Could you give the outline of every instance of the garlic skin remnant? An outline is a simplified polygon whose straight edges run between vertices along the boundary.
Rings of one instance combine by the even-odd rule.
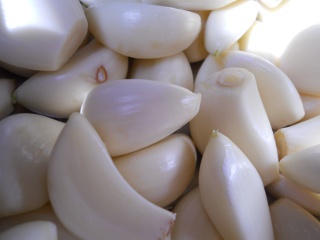
[[[8,116],[13,112],[14,108],[12,102],[12,94],[14,90],[15,86],[15,80],[11,79],[4,78],[0,78],[0,120]]]
[[[240,149],[227,137],[221,133],[213,131],[205,150],[202,159],[199,172],[199,186],[200,194],[203,205],[211,220],[221,235],[223,239],[234,239],[238,240],[243,239],[264,239],[268,240],[273,239],[273,231],[270,213],[267,199],[263,183],[257,171],[250,161]]]
[[[198,35],[201,29],[201,19],[199,15],[193,12],[174,8],[147,4],[126,2],[105,2],[88,7],[85,11],[89,25],[89,29],[95,38],[110,48],[128,57],[149,59],[165,57],[178,53],[189,47]]]
[[[168,136],[189,122],[198,113],[202,95],[193,93],[187,89],[171,84],[148,80],[134,79],[128,80],[120,80],[107,82],[99,85],[88,94],[81,108],[81,112],[89,121],[97,131],[106,145],[111,156],[115,157],[141,149],[150,145]]]
[[[175,214],[169,211],[159,207],[148,201],[136,192],[124,179],[118,171],[108,153],[107,149],[99,136],[87,119],[79,113],[73,113],[68,120],[59,137],[52,151],[48,173],[48,186],[50,201],[57,216],[68,230],[77,236],[82,239],[98,239],[96,240],[109,239],[119,240],[128,239],[166,239],[170,237],[170,233],[175,219]]]
[[[88,30],[88,23],[79,1],[49,0],[26,0],[22,1],[18,0],[0,0],[1,7],[0,16],[2,20],[0,27],[0,33],[1,37],[0,42],[0,60],[11,65],[32,70],[51,71],[55,71],[65,64],[79,47],[86,35]]]

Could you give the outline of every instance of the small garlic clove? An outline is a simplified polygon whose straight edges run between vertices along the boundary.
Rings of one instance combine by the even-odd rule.
[[[8,116],[14,111],[14,107],[12,101],[12,95],[15,88],[15,80],[13,79],[4,78],[0,78],[0,120]]]

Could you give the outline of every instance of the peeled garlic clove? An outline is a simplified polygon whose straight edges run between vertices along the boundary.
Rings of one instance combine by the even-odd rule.
[[[252,162],[257,169],[265,185],[270,183],[277,178],[279,169],[278,162],[277,148],[269,121],[258,91],[256,81],[253,74],[243,68],[226,68],[217,72],[205,80],[196,84],[195,89],[195,93],[199,93],[202,95],[199,113],[190,121],[190,129],[192,138],[199,151],[203,153],[211,134],[212,129],[217,129],[230,138],[247,156]]]
[[[320,194],[319,194],[312,192],[288,179],[284,176],[280,174],[278,179],[273,182],[266,187],[266,190],[273,196],[277,198],[287,198],[293,201],[299,205],[301,206],[312,214],[318,216],[320,216]]]
[[[320,222],[312,215],[300,206],[290,200],[285,198],[281,198],[271,204],[270,209],[274,232],[276,239],[318,239],[320,232]]]
[[[300,95],[303,105],[305,112],[305,116],[299,121],[304,121],[317,116],[318,115],[320,115],[320,97],[308,95],[302,94],[300,94]]]
[[[72,112],[79,112],[82,104],[87,94],[99,84],[111,80],[118,79],[122,79],[126,76],[128,68],[128,58],[115,52],[94,40],[78,51],[70,60],[67,64],[57,71],[53,72],[39,72],[24,82],[15,92],[16,101],[25,107],[35,112],[46,115],[61,118],[67,118]]]
[[[149,59],[169,56],[180,52],[189,47],[199,34],[201,27],[201,20],[198,14],[184,10],[161,6],[157,6],[148,4],[123,2],[106,2],[87,8],[85,12],[89,23],[89,27],[90,31],[97,39],[110,48],[124,55],[135,58],[144,58]]]
[[[42,206],[48,202],[47,183],[47,169],[50,155],[54,144],[65,123],[39,115],[26,113],[22,113],[10,116],[0,121],[0,169],[5,170],[0,173],[0,197],[1,201],[0,208],[0,218],[17,214],[33,210]]]
[[[1,78],[0,79],[0,120],[10,115],[10,113],[12,113],[14,109],[12,101],[12,94],[15,88],[15,82],[13,79]]]
[[[320,61],[320,58],[318,53],[320,50],[319,44],[320,38],[320,28],[319,24],[316,24],[302,31],[294,37],[284,52],[279,61],[279,67],[287,74],[294,84],[300,93],[313,95],[320,96],[320,86],[318,77],[320,73],[320,70],[317,63]]]
[[[113,158],[116,167],[127,182],[141,195],[148,200],[161,207],[165,207],[176,200],[184,191],[188,186],[194,176],[196,165],[196,150],[192,141],[187,135],[181,134],[173,134],[158,142],[146,148],[119,157]]]
[[[315,117],[314,117],[302,122],[286,127],[279,129],[274,133],[274,137],[276,141],[277,146],[279,155],[279,159],[281,159],[287,155],[297,152],[309,147],[320,144],[320,115]]]
[[[222,240],[221,236],[211,221],[204,208],[201,200],[200,195],[199,189],[200,188],[196,187],[179,200],[172,211],[177,214],[177,216],[174,227],[172,233],[172,239],[177,239],[199,240],[197,239],[206,240]]]
[[[1,18],[0,33],[1,37],[0,42],[1,47],[0,52],[0,61],[19,67],[33,70],[52,71],[56,70],[66,63],[78,48],[87,34],[88,24],[81,5],[78,1],[50,0],[52,1],[32,0],[27,0],[23,1],[17,0],[0,0],[1,9],[0,14]]]
[[[213,131],[202,158],[199,173],[199,186],[200,194],[203,205],[211,220],[221,235],[223,239],[273,239],[273,232],[271,219],[266,195],[262,181],[257,171],[250,161],[240,149],[227,137],[221,133]]]
[[[146,147],[160,140],[174,132],[190,121],[198,112],[201,99],[201,95],[192,92],[184,88],[171,84],[148,80],[131,79],[113,81],[101,84],[89,93],[82,106],[81,113],[86,116],[97,131],[105,143],[111,156],[117,156],[129,153]]]
[[[87,6],[89,6],[99,4],[105,2],[115,1],[120,2],[132,2],[139,3],[142,1],[138,0],[80,0],[80,2]]]
[[[248,30],[255,20],[258,13],[258,9],[256,1],[237,1],[223,8],[218,9],[211,12],[207,20],[205,30],[205,46],[208,52],[212,54],[217,55],[223,52],[229,48],[240,39],[241,36]]]
[[[50,200],[54,210],[58,217],[65,226],[69,230],[81,239],[117,239],[121,240],[126,239],[165,239],[170,236],[171,229],[175,218],[174,214],[149,202],[136,192],[124,179],[118,171],[113,163],[103,142],[97,133],[84,116],[79,113],[73,113],[70,117],[60,135],[52,151],[48,173],[48,185]]]
[[[1,233],[0,234],[0,240],[44,240],[42,239],[51,240],[58,240],[57,231],[55,224],[51,222],[47,221],[33,221],[21,224],[20,224],[9,229]]]
[[[231,3],[237,1],[235,0],[196,0],[198,1],[190,0],[178,0],[180,1],[172,0],[140,0],[144,3],[161,5],[166,6],[189,10],[211,10],[221,8]]]
[[[222,60],[225,67],[241,67],[246,69],[251,72],[255,76],[260,95],[273,129],[278,129],[294,123],[301,119],[305,114],[302,102],[299,93],[291,81],[286,74],[273,64],[262,58],[253,54],[240,51],[232,51],[226,53]]]
[[[130,68],[129,78],[134,79],[143,79],[152,80],[174,84],[188,89],[193,92],[193,75],[191,67],[188,60],[183,52],[180,53],[170,56],[162,58],[152,59],[133,59],[131,63]]]
[[[292,181],[308,189],[313,192],[320,193],[320,174],[319,176],[320,168],[320,145],[316,145],[292,154],[290,154],[281,159],[280,163],[280,170],[283,175]]]

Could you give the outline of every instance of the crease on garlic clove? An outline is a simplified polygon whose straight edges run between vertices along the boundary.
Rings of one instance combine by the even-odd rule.
[[[2,78],[0,76],[0,120],[1,120],[8,116],[14,111],[14,107],[12,101],[12,94],[15,88],[15,81],[14,79]]]

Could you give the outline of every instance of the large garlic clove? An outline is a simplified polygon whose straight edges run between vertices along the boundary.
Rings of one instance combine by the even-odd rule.
[[[154,4],[160,5],[173,7],[188,10],[193,10],[197,11],[202,10],[211,10],[221,8],[231,3],[237,1],[235,0],[196,0],[198,1],[190,0],[178,0],[180,1],[174,0],[141,0],[143,3]]]
[[[1,201],[0,208],[0,218],[17,214],[33,210],[42,206],[48,202],[47,183],[47,169],[50,155],[54,144],[60,132],[64,125],[62,122],[39,115],[33,114],[24,113],[12,115],[0,121],[0,169],[2,170],[0,176],[0,197]]]
[[[118,171],[112,161],[104,144],[98,134],[84,116],[79,113],[73,113],[70,117],[60,135],[52,151],[48,173],[48,184],[50,199],[55,212],[63,224],[73,233],[81,239],[117,239],[121,240],[126,239],[165,239],[169,236],[175,218],[174,214],[149,202],[136,192],[124,179]]]
[[[140,3],[120,2],[106,2],[87,8],[85,12],[89,23],[89,27],[90,31],[97,39],[110,48],[124,55],[135,58],[157,58],[169,56],[180,52],[189,47],[199,34],[201,27],[201,20],[199,15],[189,11],[167,7]]]
[[[292,181],[313,192],[320,193],[320,174],[319,176],[320,168],[320,145],[314,145],[316,146],[309,147],[298,152],[288,155],[281,159],[280,164],[280,170],[283,175]]]
[[[148,200],[161,207],[165,207],[174,202],[184,191],[188,186],[192,179],[195,173],[196,163],[196,150],[192,141],[187,135],[181,134],[173,134],[158,142],[148,147],[135,152],[124,155],[119,157],[113,158],[115,166],[116,166],[120,173],[131,186],[141,195]]]
[[[14,111],[14,107],[12,101],[12,94],[15,88],[15,81],[14,79],[2,78],[0,76],[0,120],[8,116]]]
[[[57,229],[54,223],[47,221],[33,221],[21,224],[20,224],[9,229],[1,233],[0,234],[0,240],[44,240],[42,239],[51,240],[58,240],[57,231]]]
[[[111,156],[118,156],[141,149],[154,143],[169,135],[183,126],[191,120],[198,112],[201,99],[201,94],[196,94],[184,88],[171,84],[148,80],[131,79],[113,81],[101,84],[89,93],[83,104],[81,111],[88,119],[95,128],[105,143]]]
[[[258,10],[257,3],[253,1],[241,0],[242,1],[237,1],[223,8],[218,9],[211,12],[207,20],[205,30],[205,46],[208,52],[212,54],[217,55],[223,52],[228,49],[241,38],[241,37],[250,27],[254,22],[257,16]]]
[[[320,97],[308,95],[302,94],[300,94],[300,95],[303,105],[305,111],[305,115],[304,116],[300,121],[304,121],[317,116],[318,115],[320,115]]]
[[[222,240],[221,236],[211,221],[203,206],[200,196],[199,188],[196,187],[179,200],[175,206],[172,211],[177,214],[175,224],[172,233],[172,239],[180,240],[184,239],[193,240]]]
[[[273,239],[273,229],[266,195],[262,181],[257,171],[250,161],[240,149],[227,137],[221,133],[213,131],[202,158],[199,173],[199,186],[200,194],[203,205],[211,220],[221,235],[223,239],[264,239],[268,240]]]
[[[299,93],[291,81],[286,74],[273,64],[262,58],[253,54],[240,51],[231,51],[226,53],[222,60],[225,67],[241,67],[246,69],[255,75],[260,96],[273,129],[278,129],[294,123],[301,119],[305,114],[302,102]]]
[[[23,1],[15,0],[5,1],[7,0],[0,0],[1,7],[0,16],[1,19],[0,32],[1,37],[0,42],[1,47],[0,52],[0,61],[19,67],[35,70],[49,71],[53,71],[58,69],[67,62],[77,49],[87,34],[88,24],[82,8],[79,1],[49,0],[27,0]]]
[[[315,239],[319,238],[320,234],[320,222],[312,215],[300,206],[290,200],[285,198],[281,198],[276,201],[270,205],[270,212],[272,220],[275,238],[276,239]]]
[[[301,206],[312,214],[318,216],[320,216],[320,194],[319,194],[312,192],[288,179],[281,174],[280,174],[278,179],[273,182],[266,187],[266,190],[273,196],[277,198],[287,198],[293,201],[299,205]]]
[[[320,96],[320,85],[318,77],[320,73],[320,70],[317,63],[320,61],[319,53],[320,49],[319,45],[320,37],[320,24],[316,24],[302,31],[294,37],[284,52],[279,61],[279,66],[290,78],[300,93],[318,96]]]
[[[279,155],[279,159],[281,159],[287,155],[297,152],[309,147],[320,144],[320,115],[319,115],[305,121],[286,127],[279,129],[274,133],[274,137],[276,141],[277,146]]]
[[[203,153],[213,129],[217,129],[230,138],[247,156],[252,162],[257,169],[265,185],[270,183],[277,178],[279,169],[278,162],[277,148],[271,127],[265,110],[260,97],[255,79],[253,74],[243,68],[227,68],[217,72],[210,77],[196,84],[195,88],[195,92],[202,95],[199,113],[191,120],[190,125],[191,136],[200,152]]]
[[[115,52],[94,40],[78,51],[70,60],[67,64],[57,71],[51,72],[40,72],[34,75],[23,83],[15,92],[15,100],[25,107],[35,112],[46,115],[61,118],[67,118],[72,112],[79,112],[82,104],[87,94],[99,84],[111,80],[125,78],[128,70],[128,58]]]
[[[188,89],[193,92],[193,75],[191,67],[188,60],[183,52],[181,52],[167,57],[154,59],[133,59],[130,64],[130,72],[128,78],[135,79],[143,79],[152,80],[174,84]]]

